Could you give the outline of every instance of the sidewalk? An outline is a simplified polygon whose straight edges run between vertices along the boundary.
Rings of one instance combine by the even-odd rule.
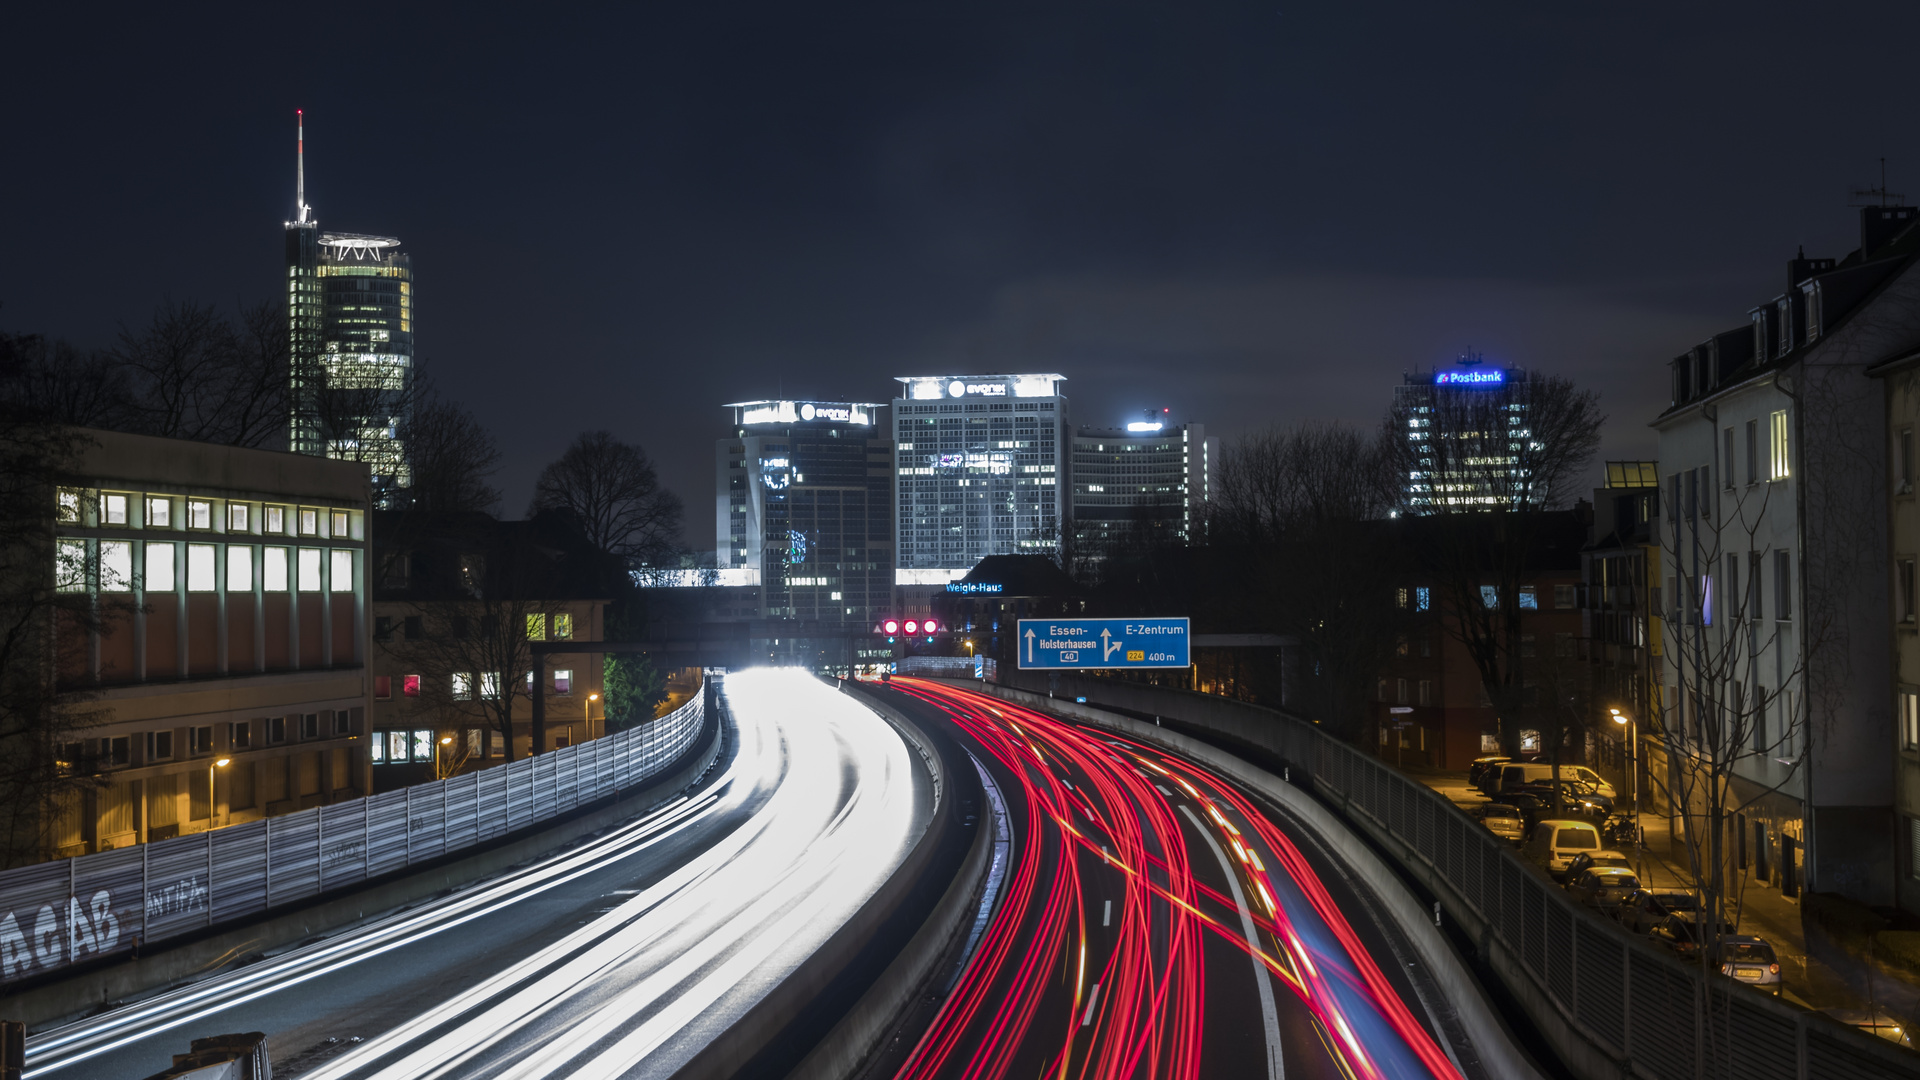
[[[1838,1007],[1863,1008],[1868,1005],[1861,979],[1851,980],[1820,958],[1809,956],[1799,903],[1770,886],[1749,882],[1730,915],[1738,933],[1756,935],[1769,941],[1782,965],[1784,999],[1810,1009]],[[1676,849],[1665,816],[1643,813],[1644,843],[1638,855],[1638,875],[1643,886],[1650,888],[1686,888],[1690,879],[1684,845]],[[1410,768],[1402,770],[1477,818],[1477,810],[1492,801],[1467,785],[1465,772],[1444,772]],[[1882,975],[1876,987],[1889,993],[1876,993],[1879,1004],[1901,1014],[1912,1009],[1902,1008],[1900,984]],[[1621,853],[1634,860],[1637,853],[1623,848]]]

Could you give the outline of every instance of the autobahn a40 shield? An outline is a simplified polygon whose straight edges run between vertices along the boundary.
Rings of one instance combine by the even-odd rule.
[[[1024,669],[1061,669],[1166,668],[1187,667],[1190,663],[1189,619],[1177,618],[1101,619],[1023,619],[1018,622],[1019,666]]]

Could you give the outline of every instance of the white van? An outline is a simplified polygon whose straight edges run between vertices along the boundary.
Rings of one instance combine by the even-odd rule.
[[[1597,827],[1586,821],[1559,819],[1548,819],[1535,824],[1532,836],[1522,849],[1523,857],[1544,867],[1556,881],[1562,880],[1572,859],[1580,854],[1597,852],[1603,847]]]
[[[1496,796],[1525,784],[1552,780],[1553,766],[1549,764],[1535,763],[1509,764],[1500,766],[1499,782],[1491,795]],[[1562,780],[1576,780],[1593,786],[1597,794],[1611,799],[1617,796],[1612,785],[1591,769],[1580,765],[1563,764],[1559,767]]]

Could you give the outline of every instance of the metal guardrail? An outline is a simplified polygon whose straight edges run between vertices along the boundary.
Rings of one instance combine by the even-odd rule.
[[[253,822],[0,873],[0,983],[13,982],[105,956],[123,954],[461,851],[567,813],[665,772],[691,748],[705,721],[704,692],[668,715],[623,732],[478,772]]]
[[[1054,692],[1085,696],[1093,704],[1164,716],[1267,750],[1288,764],[1296,783],[1309,778],[1314,791],[1383,843],[1386,853],[1433,890],[1460,925],[1467,928],[1513,993],[1535,1018],[1575,1075],[1679,1080],[1724,1076],[1756,1080],[1909,1080],[1920,1074],[1920,1056],[1722,978],[1713,977],[1613,928],[1529,871],[1513,849],[1432,789],[1305,722],[1274,710],[1204,694],[1101,679],[1060,676]],[[1565,1039],[1546,1029],[1565,1024]],[[1046,679],[1026,688],[1048,692]]]

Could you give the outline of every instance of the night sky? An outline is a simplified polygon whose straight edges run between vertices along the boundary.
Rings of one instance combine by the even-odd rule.
[[[1666,403],[1665,361],[1779,292],[1792,251],[1841,257],[1858,244],[1848,191],[1875,183],[1885,155],[1892,189],[1920,195],[1912,60],[1920,3],[1591,5],[925,5],[752,7],[712,3],[564,14],[526,4],[511,18],[374,3],[99,9],[52,17],[10,12],[0,83],[0,327],[104,344],[166,296],[230,303],[280,295],[283,221],[293,214],[294,108],[308,110],[308,197],[323,228],[401,236],[418,274],[418,350],[444,385],[494,430],[507,454],[505,512],[522,512],[536,472],[582,428],[603,427],[644,446],[689,505],[688,542],[711,545],[712,447],[728,401],[788,394],[885,401],[898,374],[1030,370],[1066,373],[1075,421],[1109,425],[1152,405],[1225,435],[1316,416],[1375,425],[1404,369],[1447,363],[1468,347],[1494,361],[1562,373],[1600,390],[1611,420],[1604,456],[1652,456],[1648,420]]]

